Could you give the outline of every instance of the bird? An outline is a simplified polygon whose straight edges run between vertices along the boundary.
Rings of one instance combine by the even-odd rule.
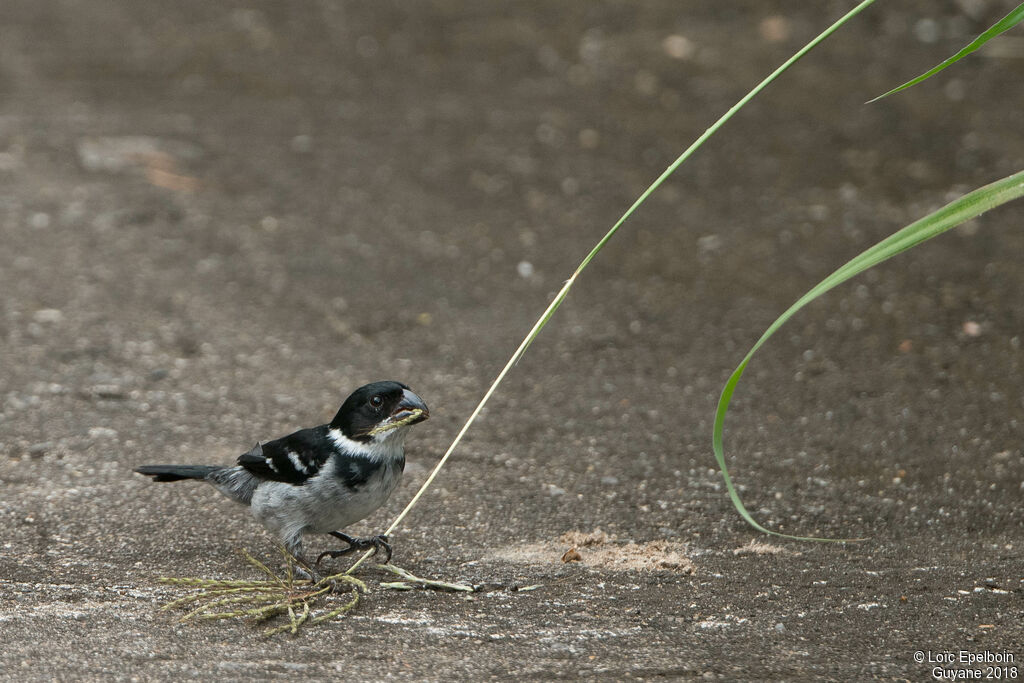
[[[336,558],[356,550],[384,551],[387,565],[393,552],[385,534],[364,538],[349,536],[340,530],[369,516],[386,502],[399,483],[405,464],[404,444],[410,427],[429,418],[429,411],[424,401],[400,381],[380,381],[364,385],[348,396],[330,423],[301,430],[274,440],[260,443],[238,457],[235,465],[142,465],[133,471],[151,477],[155,483],[197,479],[211,484],[231,500],[249,506],[254,517],[275,536],[311,578],[318,578],[314,568],[326,557]],[[347,543],[347,548],[322,552],[313,565],[303,555],[303,536],[308,533],[326,533]]]

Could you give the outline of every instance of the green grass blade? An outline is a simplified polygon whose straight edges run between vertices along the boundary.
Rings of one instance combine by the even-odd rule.
[[[975,51],[990,40],[1011,28],[1024,20],[1024,3],[1022,3],[999,21],[954,55],[923,74],[867,102],[871,103],[911,87],[927,79]]]
[[[855,539],[829,539],[795,536],[769,530],[755,521],[743,504],[733,484],[726,465],[723,444],[724,421],[736,386],[755,352],[787,321],[799,310],[818,297],[860,273],[995,207],[1024,196],[1024,170],[1008,177],[977,189],[907,226],[858,255],[823,280],[798,300],[773,322],[747,354],[730,377],[723,389],[716,412],[713,433],[713,449],[730,497],[738,512],[751,526],[765,533],[800,540],[839,541]]]

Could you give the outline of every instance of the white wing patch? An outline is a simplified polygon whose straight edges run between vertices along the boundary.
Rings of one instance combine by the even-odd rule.
[[[309,469],[298,455],[292,451],[287,451],[287,456],[295,470],[304,474],[309,474]]]

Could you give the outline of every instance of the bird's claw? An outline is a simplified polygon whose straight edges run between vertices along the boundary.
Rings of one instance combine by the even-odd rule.
[[[300,581],[308,581],[312,586],[322,581],[324,577],[313,567],[311,567],[304,563],[300,564],[296,564],[292,570],[294,578]]]
[[[349,543],[349,547],[341,550],[330,550],[322,552],[318,557],[315,564],[318,566],[324,557],[329,557],[333,559],[340,557],[355,551],[366,550],[373,550],[375,554],[382,550],[385,552],[385,558],[382,564],[386,564],[390,561],[392,554],[392,549],[388,542],[388,537],[382,534],[367,538],[357,538],[338,533],[333,534]]]

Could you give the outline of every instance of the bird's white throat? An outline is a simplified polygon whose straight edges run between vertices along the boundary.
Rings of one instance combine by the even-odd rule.
[[[352,439],[348,437],[339,429],[333,428],[328,431],[328,437],[337,448],[352,455],[360,456],[379,461],[404,457],[404,443],[408,430],[407,425],[373,436],[370,440],[365,442]]]

